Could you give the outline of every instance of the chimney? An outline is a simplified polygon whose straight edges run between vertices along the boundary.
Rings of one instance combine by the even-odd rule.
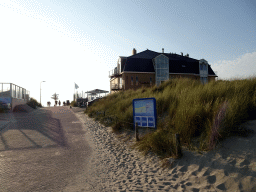
[[[162,53],[164,53],[164,48],[162,48]]]
[[[181,52],[181,56],[183,56],[183,52]]]
[[[136,50],[137,49],[133,48],[132,53],[132,55],[135,55],[136,54]]]

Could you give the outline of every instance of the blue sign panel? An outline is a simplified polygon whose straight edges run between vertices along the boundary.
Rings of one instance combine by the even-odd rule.
[[[135,127],[135,123],[138,123],[138,126],[143,127],[152,127],[156,128],[156,102],[155,98],[145,98],[141,99],[134,99],[133,102],[133,109],[134,125]]]

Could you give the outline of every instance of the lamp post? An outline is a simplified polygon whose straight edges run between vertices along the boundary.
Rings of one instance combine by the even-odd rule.
[[[41,81],[40,84],[40,104],[42,107],[41,102],[41,83],[46,81]]]

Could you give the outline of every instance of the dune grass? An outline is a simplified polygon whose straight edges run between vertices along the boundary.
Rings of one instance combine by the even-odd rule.
[[[155,153],[161,157],[169,157],[175,155],[175,143],[174,134],[179,132],[182,146],[185,146],[192,150],[205,151],[214,149],[217,142],[233,135],[237,135],[244,136],[248,135],[248,130],[241,129],[240,125],[247,120],[251,120],[256,119],[254,115],[256,111],[256,77],[244,79],[222,80],[210,82],[204,85],[197,81],[186,78],[174,79],[169,80],[157,87],[147,88],[141,88],[137,90],[131,90],[123,91],[109,95],[95,103],[85,111],[90,117],[94,117],[102,123],[108,126],[112,126],[114,131],[122,129],[132,129],[133,117],[132,100],[138,98],[142,98],[155,97],[157,110],[157,128],[153,133],[149,133],[136,143],[137,148],[145,153],[151,152]],[[199,141],[196,146],[195,140]],[[105,110],[105,116],[102,114]]]

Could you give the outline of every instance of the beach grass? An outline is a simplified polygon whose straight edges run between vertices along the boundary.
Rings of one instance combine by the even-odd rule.
[[[212,81],[203,85],[198,81],[186,78],[171,79],[163,83],[158,87],[154,86],[149,88],[144,87],[137,90],[129,90],[111,94],[96,102],[85,111],[89,116],[94,118],[107,126],[111,126],[114,131],[133,129],[133,114],[132,103],[133,99],[154,97],[156,99],[157,117],[157,129],[153,132],[147,134],[136,143],[136,147],[145,153],[152,152],[162,157],[170,157],[175,155],[175,141],[174,134],[180,134],[181,145],[191,150],[204,151],[214,150],[219,141],[234,135],[243,136],[247,136],[250,130],[241,129],[240,125],[246,121],[256,119],[254,115],[256,111],[256,77],[250,77],[246,79],[236,79]]]

